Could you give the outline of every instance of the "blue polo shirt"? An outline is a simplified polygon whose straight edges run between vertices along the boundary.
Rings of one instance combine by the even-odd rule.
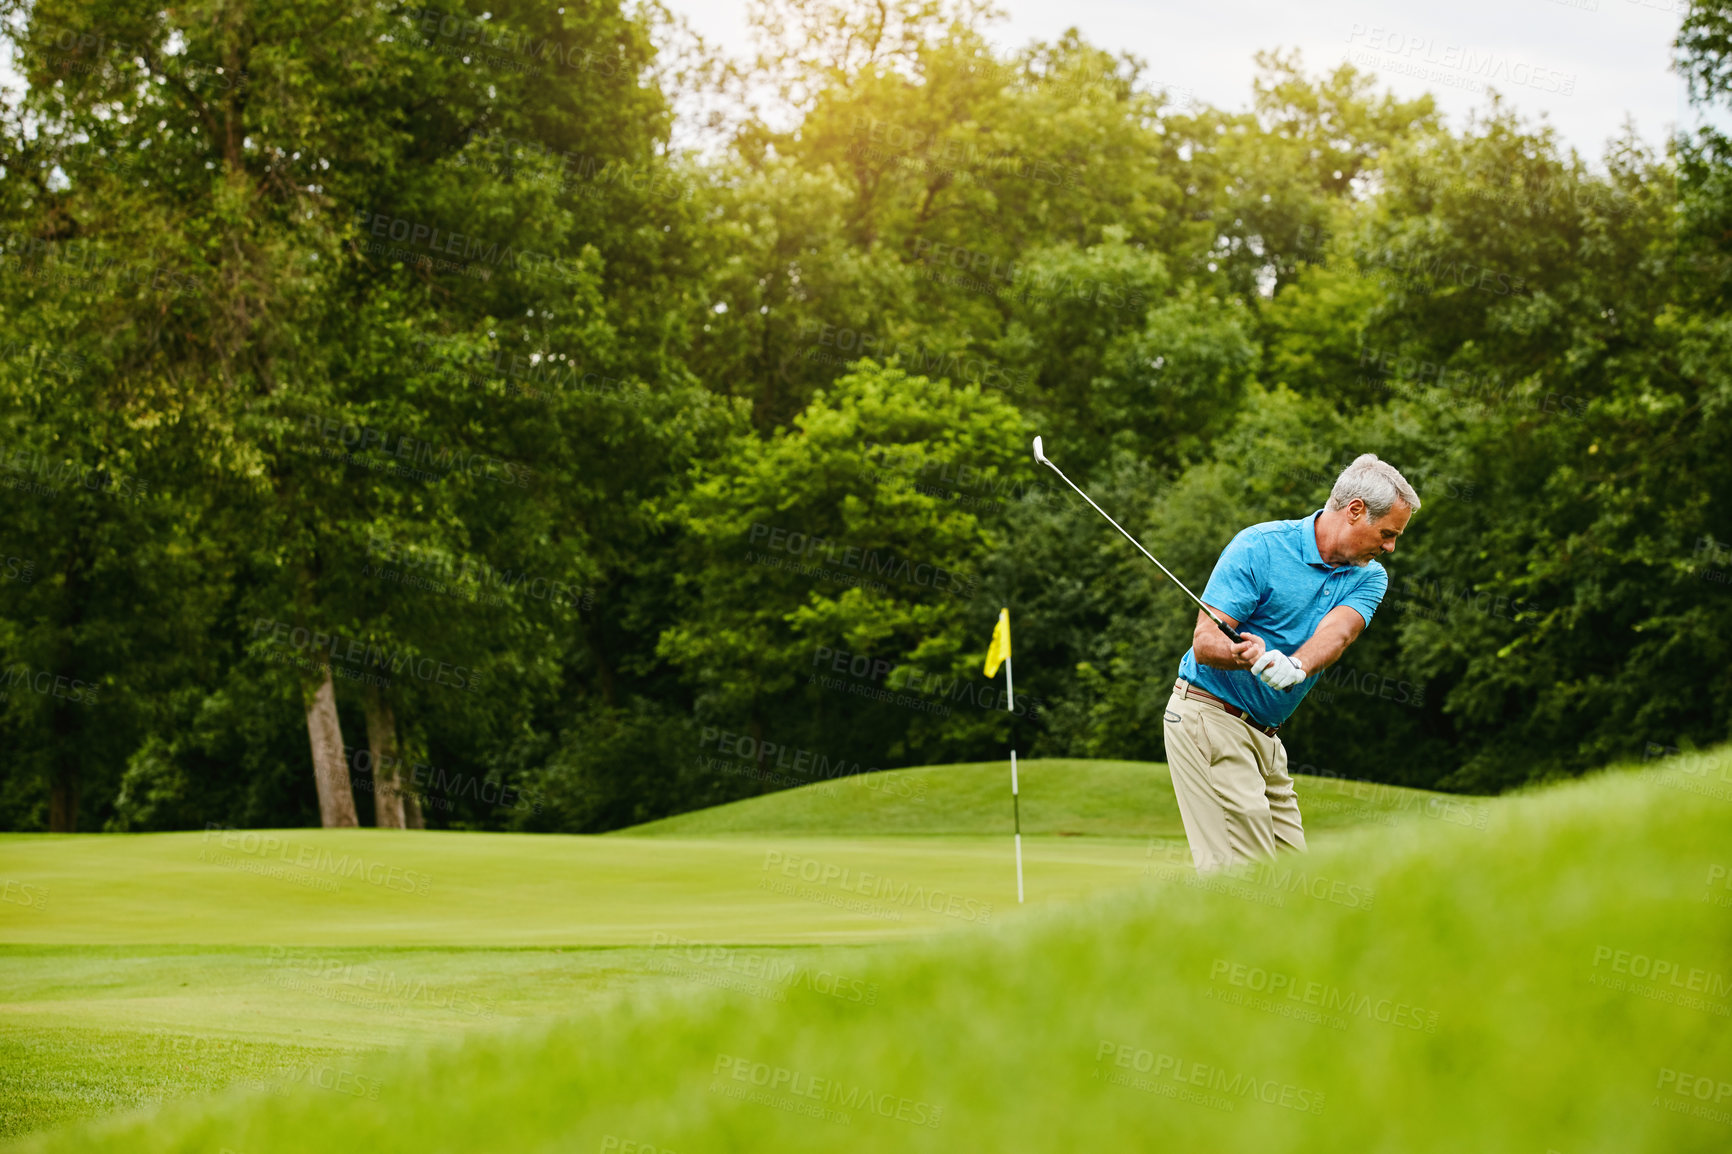
[[[1245,528],[1224,548],[1201,599],[1239,622],[1238,631],[1259,635],[1268,647],[1291,655],[1312,636],[1324,616],[1336,606],[1349,605],[1369,624],[1386,591],[1389,577],[1381,564],[1329,566],[1321,557],[1314,536],[1318,511],[1302,519],[1267,522]],[[1282,725],[1318,680],[1315,673],[1287,692],[1270,689],[1248,670],[1223,670],[1199,664],[1193,650],[1186,650],[1178,675],[1209,693],[1237,705],[1265,725]]]

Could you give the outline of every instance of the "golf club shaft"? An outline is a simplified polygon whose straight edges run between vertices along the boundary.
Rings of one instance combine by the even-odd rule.
[[[1242,643],[1243,639],[1235,630],[1227,625],[1203,602],[1115,520],[1103,510],[1077,486],[1048,458],[1043,455],[1043,462],[1051,468],[1074,490],[1136,547],[1167,576],[1213,621],[1223,634],[1236,644]]]

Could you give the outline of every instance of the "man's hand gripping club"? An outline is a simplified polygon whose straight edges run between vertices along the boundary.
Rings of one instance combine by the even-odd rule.
[[[1299,684],[1307,675],[1297,658],[1285,654],[1278,650],[1266,650],[1251,667],[1251,671],[1266,685],[1279,691],[1286,691]]]

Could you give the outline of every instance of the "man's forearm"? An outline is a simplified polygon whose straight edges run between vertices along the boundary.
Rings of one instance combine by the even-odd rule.
[[[1231,642],[1211,624],[1207,631],[1199,630],[1193,637],[1193,652],[1198,662],[1209,667],[1228,670],[1247,668],[1245,664],[1233,655]]]
[[[1263,641],[1251,635],[1245,635],[1245,641],[1236,645],[1226,638],[1207,613],[1199,612],[1193,635],[1193,653],[1199,664],[1223,670],[1247,670],[1263,652]],[[1240,623],[1226,614],[1219,614],[1222,620],[1232,628]]]
[[[1312,675],[1320,672],[1337,661],[1355,637],[1348,627],[1326,621],[1313,635],[1290,656],[1300,664],[1307,675]]]

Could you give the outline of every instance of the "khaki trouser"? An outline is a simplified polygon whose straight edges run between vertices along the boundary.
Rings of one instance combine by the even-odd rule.
[[[1193,861],[1200,872],[1242,861],[1272,858],[1280,845],[1303,852],[1306,846],[1294,784],[1287,772],[1287,755],[1279,738],[1263,734],[1213,704],[1185,698],[1177,688],[1166,705],[1164,733],[1170,773]]]

